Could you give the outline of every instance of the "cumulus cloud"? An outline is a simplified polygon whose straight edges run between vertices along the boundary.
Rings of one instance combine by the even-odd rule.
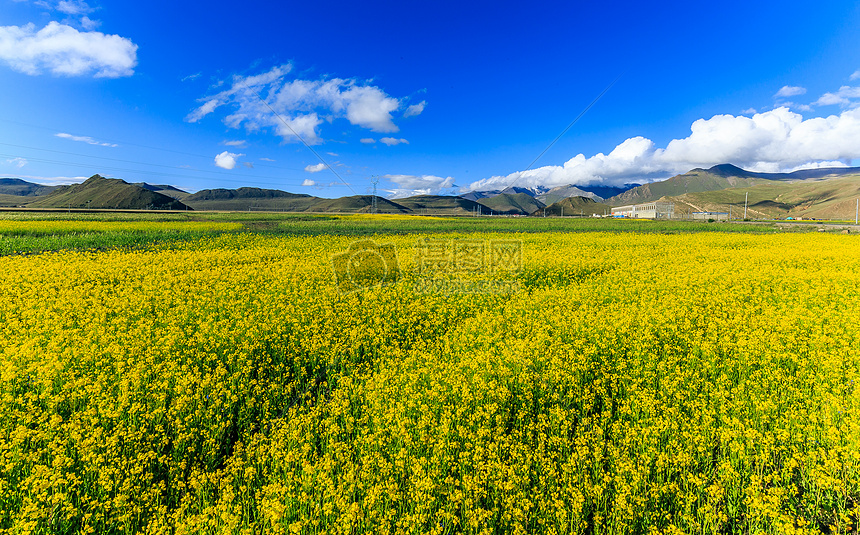
[[[743,111],[742,109],[741,114],[745,115],[749,115],[757,113],[757,110],[754,108],[749,108],[744,110]]]
[[[403,115],[404,118],[413,117],[411,116],[416,116],[422,113],[426,105],[426,101],[419,102],[421,103],[408,106],[406,110]]]
[[[53,21],[38,31],[32,23],[24,26],[0,26],[0,60],[8,64],[12,69],[30,75],[37,75],[47,72],[59,76],[76,76],[93,75],[97,77],[115,78],[132,75],[137,62],[136,54],[138,47],[131,40],[115,35],[108,35],[93,31],[82,32],[70,26]]]
[[[224,140],[221,144],[228,146],[240,148],[244,148],[247,144],[247,140]]]
[[[785,98],[804,94],[808,91],[806,88],[798,86],[788,86],[786,85],[779,89],[777,93],[774,96],[774,98]]]
[[[393,120],[392,113],[401,107],[401,100],[388,95],[380,88],[358,80],[337,78],[316,80],[288,79],[293,66],[286,64],[272,68],[267,72],[252,76],[233,76],[229,89],[198,100],[202,103],[185,118],[190,122],[197,122],[222,107],[226,107],[232,112],[223,119],[230,128],[244,128],[249,131],[270,129],[287,141],[300,137],[310,144],[322,143],[319,130],[320,124],[343,118],[351,124],[375,132],[392,133],[400,130]],[[272,110],[282,117],[277,117]]]
[[[322,163],[318,163],[320,164],[313,165],[309,165],[304,168],[305,171],[311,173],[316,173],[324,170],[327,168],[326,164]]]
[[[365,144],[372,144],[376,143],[376,140],[372,138],[362,138],[361,140],[360,138],[360,143]]]
[[[118,145],[114,143],[103,142],[96,140],[91,137],[87,136],[79,136],[66,133],[58,133],[54,135],[57,137],[74,141],[86,143],[92,145],[107,147],[117,147]]]
[[[314,180],[308,179],[304,179],[301,185],[307,187],[311,187],[316,185],[316,183]]]
[[[815,102],[812,104],[821,106],[832,105],[840,105],[845,106],[858,104],[852,101],[856,99],[860,99],[860,87],[842,86],[838,91],[825,93]]]
[[[237,164],[237,158],[245,155],[243,154],[232,153],[225,151],[215,156],[215,165],[224,169],[233,170]]]
[[[860,70],[858,70],[856,71],[850,75],[849,79],[853,81],[854,80],[860,79]]]
[[[465,190],[479,190],[500,189],[514,183],[519,186],[595,185],[619,185],[631,182],[647,182],[668,177],[698,167],[706,168],[717,164],[730,163],[752,171],[775,172],[812,167],[824,162],[847,162],[860,156],[860,108],[847,110],[838,115],[806,119],[784,106],[750,116],[717,115],[709,119],[699,119],[692,124],[690,136],[670,141],[665,148],[657,147],[654,142],[641,136],[627,139],[608,154],[600,153],[590,157],[580,154],[559,166],[550,166],[483,179],[472,183]]]
[[[390,198],[401,198],[415,195],[438,194],[441,190],[451,188],[455,186],[453,177],[442,177],[431,175],[409,175],[398,174],[394,175],[386,175],[382,177],[390,180],[399,186],[398,188],[389,189]]]
[[[400,144],[409,144],[408,140],[403,138],[383,137],[379,141],[389,146],[392,146]]]

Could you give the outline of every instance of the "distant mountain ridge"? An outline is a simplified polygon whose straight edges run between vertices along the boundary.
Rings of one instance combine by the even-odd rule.
[[[779,181],[795,181],[860,173],[859,167],[828,168],[801,170],[790,173],[764,173],[747,171],[730,164],[720,164],[707,169],[698,168],[662,181],[650,183],[635,187],[611,198],[606,199],[606,203],[614,206],[652,202],[665,197],[742,187],[750,187],[764,183]]]
[[[540,209],[544,208],[545,204],[536,198],[524,192],[518,193],[503,193],[487,198],[482,199],[477,202],[486,207],[492,213],[507,215],[529,215]]]
[[[26,197],[45,195],[57,189],[60,186],[48,186],[29,182],[16,178],[0,178],[0,194],[5,195],[10,195]]]
[[[748,171],[730,164],[720,164],[707,169],[698,168],[663,181],[640,185],[628,184],[621,188],[564,185],[553,189],[512,187],[499,192],[472,192],[463,196],[421,195],[393,200],[376,196],[376,209],[381,213],[428,215],[582,215],[605,213],[610,205],[635,204],[663,199],[676,204],[676,213],[736,209],[739,197],[743,199],[746,192],[750,193],[748,208],[753,217],[777,217],[789,215],[800,217],[847,217],[860,192],[860,168],[831,168],[802,170],[789,173],[765,173]],[[143,182],[131,184],[121,180],[94,175],[82,183],[66,186],[46,186],[15,178],[0,178],[0,206],[21,208],[168,209],[177,210],[272,211],[334,213],[370,213],[373,209],[374,197],[368,194],[330,199],[272,189],[245,187],[234,189],[216,188],[189,193],[170,185],[154,185]],[[600,204],[599,190],[623,190]]]
[[[567,197],[547,206],[540,210],[536,211],[533,215],[540,216],[557,216],[566,217],[577,216],[590,217],[594,215],[602,216],[606,214],[610,211],[610,207],[603,203],[596,201],[591,197],[577,196],[575,197]]]

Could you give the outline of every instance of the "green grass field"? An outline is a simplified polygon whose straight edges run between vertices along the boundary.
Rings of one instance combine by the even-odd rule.
[[[123,212],[85,213],[59,212],[0,212],[0,255],[71,249],[78,250],[101,250],[116,247],[126,248],[193,239],[208,234],[233,233],[258,233],[292,235],[314,235],[369,236],[381,234],[496,232],[527,233],[554,232],[623,232],[646,233],[737,232],[775,232],[775,227],[766,225],[719,224],[703,222],[673,221],[639,221],[587,218],[536,218],[474,217],[446,218],[407,216],[350,216],[243,212],[183,213],[145,213]],[[122,227],[106,230],[81,228],[70,223],[100,221],[114,223],[153,223],[144,227]],[[186,229],[184,225],[212,223],[212,228]],[[29,222],[24,226],[9,227],[7,222]],[[68,226],[57,225],[58,222],[70,222]],[[232,224],[227,228],[217,224]]]

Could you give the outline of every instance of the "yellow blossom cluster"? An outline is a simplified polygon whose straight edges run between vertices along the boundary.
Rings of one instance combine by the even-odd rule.
[[[0,257],[0,533],[547,533],[639,534],[662,533],[856,533],[860,485],[860,242],[852,235],[667,234],[546,232],[526,234],[423,234],[422,239],[521,240],[522,259],[515,294],[416,291],[415,235],[375,235],[374,241],[395,246],[400,276],[390,284],[339,292],[331,258],[350,248],[350,236],[223,234],[137,250],[71,251]]]

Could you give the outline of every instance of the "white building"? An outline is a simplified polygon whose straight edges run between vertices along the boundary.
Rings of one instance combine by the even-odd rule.
[[[695,220],[707,220],[724,221],[728,221],[729,216],[729,212],[717,212],[704,211],[700,212],[691,212],[691,218]]]
[[[674,215],[674,204],[663,202],[652,202],[643,204],[614,207],[610,210],[613,217],[649,219],[672,219]]]

